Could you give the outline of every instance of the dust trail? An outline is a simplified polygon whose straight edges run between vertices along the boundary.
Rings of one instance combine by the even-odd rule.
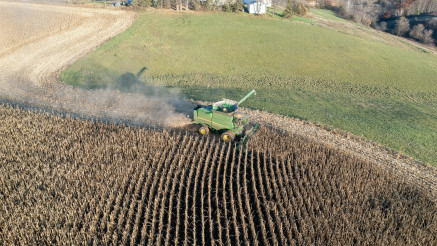
[[[27,42],[20,43],[11,49],[4,49],[0,54],[0,101],[14,102],[15,104],[83,115],[105,120],[126,121],[138,124],[165,127],[175,127],[189,124],[190,120],[186,116],[193,107],[176,91],[170,91],[161,87],[147,86],[130,73],[119,77],[113,87],[93,90],[86,90],[63,84],[59,80],[59,73],[78,59],[95,49],[106,41],[130,27],[135,18],[135,13],[111,8],[102,9],[9,2],[0,2],[0,12],[14,7],[15,11],[9,11],[11,16],[4,18],[0,14],[0,25],[15,26],[18,22],[22,26],[28,22],[37,21],[32,16],[39,17],[43,16],[44,21],[41,26],[54,26],[53,30],[45,29],[44,35]],[[57,18],[66,15],[72,15],[76,17],[65,28],[56,24],[66,20]],[[32,34],[28,29],[23,35],[23,39]],[[39,31],[34,25],[30,25],[31,30]],[[11,34],[10,39],[17,36]]]
[[[25,78],[16,75],[15,79],[3,80],[0,83],[0,101],[12,101],[19,105],[31,105],[36,109],[40,108],[64,112],[77,114],[107,121],[119,121],[128,122],[136,124],[163,127],[178,127],[190,124],[190,119],[186,116],[191,113],[192,105],[176,90],[169,90],[165,88],[157,86],[150,86],[138,83],[128,88],[123,87],[119,88],[112,87],[90,90],[83,89],[59,83],[52,84],[48,87],[35,85],[30,81]]]

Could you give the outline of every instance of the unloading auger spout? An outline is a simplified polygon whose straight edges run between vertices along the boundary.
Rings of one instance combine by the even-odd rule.
[[[246,100],[253,94],[257,95],[256,94],[256,92],[254,89],[251,91],[237,103],[237,107],[238,106]]]

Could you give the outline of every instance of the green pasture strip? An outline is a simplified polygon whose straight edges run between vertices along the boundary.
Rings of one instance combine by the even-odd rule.
[[[139,17],[130,29],[106,43],[62,73],[61,78],[64,82],[86,88],[99,88],[115,82],[119,76],[128,73],[139,75],[141,79],[150,83],[180,88],[187,97],[202,100],[214,101],[223,98],[238,99],[255,87],[258,95],[246,101],[244,106],[308,120],[348,131],[405,153],[422,161],[437,165],[437,59],[435,55],[398,47],[389,43],[369,40],[296,20],[284,21],[243,15],[198,13],[191,14],[148,11]]]
[[[349,22],[343,18],[340,17],[332,11],[327,9],[321,9],[311,8],[309,12],[312,14],[320,16],[325,18],[329,20],[331,20],[343,22]]]

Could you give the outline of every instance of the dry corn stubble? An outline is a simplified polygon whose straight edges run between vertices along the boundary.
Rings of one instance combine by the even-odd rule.
[[[225,244],[336,244],[387,244],[406,245],[428,243],[432,245],[437,243],[437,230],[436,205],[423,190],[403,180],[402,176],[392,174],[375,164],[355,157],[349,153],[263,126],[257,136],[250,141],[247,154],[237,152],[234,145],[180,131],[155,130],[73,119],[6,106],[0,106],[1,169],[0,182],[0,226],[5,229],[0,231],[1,244],[37,244],[122,243],[132,244],[142,243],[177,244],[199,242]]]

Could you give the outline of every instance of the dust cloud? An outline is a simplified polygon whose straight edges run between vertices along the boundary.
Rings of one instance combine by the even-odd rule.
[[[191,123],[191,121],[187,115],[190,115],[193,107],[177,89],[171,89],[161,86],[156,86],[148,84],[138,79],[133,74],[127,73],[118,78],[117,81],[109,86],[95,89],[84,89],[60,83],[50,83],[43,86],[37,85],[24,76],[17,75],[11,76],[7,79],[0,77],[0,102],[18,105],[19,106],[34,109],[41,109],[47,111],[52,111],[112,122],[122,122],[138,125],[160,127],[181,127]]]
[[[60,71],[64,69],[111,38],[129,28],[135,19],[135,13],[131,11],[118,10],[113,8],[84,8],[76,6],[28,3],[22,2],[0,2],[0,25],[8,28],[0,28],[1,39],[0,56],[0,103],[6,103],[32,109],[56,112],[84,118],[115,122],[123,122],[146,126],[167,127],[177,127],[192,123],[187,115],[191,114],[192,106],[179,91],[161,86],[153,86],[151,81],[140,81],[136,75],[129,73],[113,77],[102,73],[102,78],[110,80],[100,83],[111,85],[105,87],[101,86],[93,89],[83,89],[62,83],[59,78]]]

